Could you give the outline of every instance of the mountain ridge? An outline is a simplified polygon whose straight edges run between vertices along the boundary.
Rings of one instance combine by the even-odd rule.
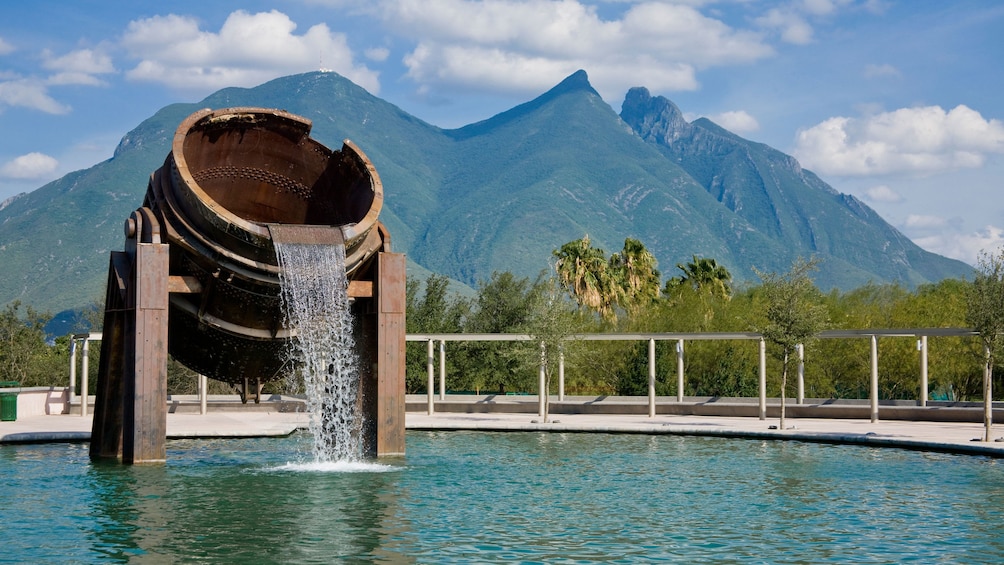
[[[280,108],[313,120],[312,137],[334,149],[350,138],[371,158],[386,188],[381,219],[392,233],[394,250],[407,253],[412,272],[430,269],[472,286],[498,269],[532,277],[547,267],[551,249],[587,234],[596,245],[615,252],[627,237],[639,238],[656,256],[665,275],[694,254],[715,258],[741,280],[755,280],[754,269],[783,272],[796,256],[816,255],[822,260],[817,280],[822,288],[850,288],[868,282],[900,282],[910,286],[971,273],[971,266],[921,250],[855,197],[839,193],[790,157],[765,145],[746,140],[703,118],[688,123],[674,103],[641,87],[629,90],[619,114],[601,99],[580,70],[536,98],[490,118],[452,130],[438,128],[373,95],[336,73],[308,73],[275,79],[253,88],[225,88],[196,103],[169,104],[125,134],[111,158],[8,201],[0,210],[0,301],[20,300],[51,310],[79,307],[102,296],[109,251],[123,246],[121,223],[142,201],[149,175],[166,160],[177,124],[196,109],[247,106]]]

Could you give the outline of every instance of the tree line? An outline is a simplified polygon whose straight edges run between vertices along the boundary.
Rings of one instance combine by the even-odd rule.
[[[584,237],[553,250],[553,269],[533,279],[502,272],[479,284],[472,298],[450,292],[447,278],[434,274],[424,281],[408,279],[406,330],[410,333],[530,333],[545,319],[562,319],[562,333],[761,332],[768,343],[768,394],[777,397],[791,392],[788,376],[796,344],[805,343],[805,395],[810,398],[869,398],[870,346],[869,339],[813,339],[824,329],[949,328],[983,327],[972,313],[983,311],[988,319],[1004,319],[1004,274],[999,256],[983,254],[973,280],[948,279],[910,289],[898,284],[870,284],[848,291],[821,291],[811,282],[814,260],[797,260],[787,273],[760,273],[760,284],[735,285],[729,272],[712,258],[693,256],[692,261],[676,264],[676,272],[663,283],[654,258],[638,240],[627,239],[623,249],[608,256]],[[540,358],[534,344],[525,342],[449,342],[447,354],[447,390],[487,393],[536,392]],[[589,395],[646,395],[648,384],[647,342],[565,340],[563,347],[566,393]],[[749,397],[758,395],[759,349],[756,341],[687,341],[685,396]],[[985,398],[984,366],[996,366],[1000,344],[969,337],[936,337],[929,340],[929,388],[932,399],[970,401]],[[880,399],[918,399],[920,392],[917,340],[909,338],[881,338],[879,359]],[[670,396],[677,394],[675,342],[657,341],[657,394]],[[427,385],[427,344],[408,342],[407,392],[424,393]],[[997,307],[986,296],[981,303],[975,290],[986,287],[985,295],[1002,297]],[[1000,370],[993,373],[994,390],[1001,391]],[[545,296],[553,296],[548,311],[539,308]],[[553,301],[554,289],[559,288],[561,300]],[[988,362],[986,351],[996,352]]]
[[[487,393],[536,393],[542,353],[548,381],[554,373],[559,352],[565,359],[566,393],[586,395],[646,395],[648,386],[647,343],[620,341],[577,342],[566,337],[577,333],[704,332],[762,332],[767,338],[788,320],[789,326],[769,342],[768,395],[790,394],[786,376],[794,345],[786,336],[808,321],[797,342],[805,342],[805,395],[810,398],[868,398],[871,344],[865,339],[814,340],[804,337],[824,329],[948,327],[985,329],[980,337],[939,337],[930,339],[929,378],[933,399],[976,400],[984,398],[988,381],[995,396],[1001,398],[1000,336],[1004,331],[1004,272],[1001,255],[982,254],[972,282],[952,278],[911,289],[895,284],[870,284],[848,291],[822,292],[811,283],[812,261],[797,262],[787,274],[761,273],[760,284],[735,285],[728,271],[711,258],[693,256],[664,281],[654,258],[640,241],[628,238],[622,249],[608,256],[585,237],[554,249],[551,268],[533,279],[499,271],[480,283],[472,296],[450,292],[448,278],[439,275],[407,280],[407,333],[520,333],[534,335],[534,342],[471,342],[447,344],[447,390]],[[51,317],[15,301],[0,310],[0,380],[16,380],[23,386],[66,386],[69,361],[69,336],[47,338],[43,328]],[[750,397],[758,394],[758,344],[754,341],[693,341],[686,344],[685,396]],[[914,339],[881,338],[879,362],[881,399],[916,399],[919,394],[919,356]],[[675,342],[658,341],[656,394],[671,396],[677,393]],[[409,393],[424,393],[427,385],[426,343],[408,342],[406,388]],[[169,391],[174,394],[194,392],[194,375],[173,361],[169,367]],[[100,308],[88,321],[96,330],[100,323]],[[91,372],[97,370],[97,347],[91,350]],[[811,320],[797,317],[809,312]]]

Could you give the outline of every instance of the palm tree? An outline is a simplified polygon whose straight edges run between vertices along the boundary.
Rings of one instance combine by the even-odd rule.
[[[674,286],[689,286],[699,293],[720,297],[727,300],[731,297],[731,286],[732,276],[724,266],[718,265],[715,259],[699,257],[693,254],[693,261],[686,264],[678,263],[677,267],[683,272],[682,276],[674,277],[668,281],[666,286],[667,294]]]
[[[613,305],[616,301],[607,261],[603,250],[591,246],[588,234],[581,239],[569,242],[553,252],[555,259],[555,270],[561,287],[581,306],[589,307],[605,317],[610,317],[614,315]]]
[[[650,303],[658,299],[660,291],[660,272],[656,269],[657,261],[653,254],[647,250],[640,240],[630,238],[626,238],[622,252],[611,255],[609,263],[611,272],[615,274],[616,286],[621,291],[617,301],[625,307],[634,308]]]

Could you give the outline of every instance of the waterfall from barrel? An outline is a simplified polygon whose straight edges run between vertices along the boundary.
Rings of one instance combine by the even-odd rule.
[[[314,456],[316,461],[327,462],[359,459],[362,453],[361,436],[362,419],[358,406],[358,362],[354,347],[352,315],[349,310],[344,246],[339,244],[288,243],[274,241],[280,272],[281,297],[287,327],[295,331],[297,337],[292,342],[290,354],[297,369],[294,382],[302,378],[310,414],[310,429],[314,437]]]

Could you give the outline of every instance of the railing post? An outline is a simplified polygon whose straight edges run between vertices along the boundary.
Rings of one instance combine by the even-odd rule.
[[[85,337],[82,349],[81,370],[81,417],[86,417],[88,413],[89,370],[89,346],[90,340]]]
[[[993,412],[992,403],[992,367],[990,363],[991,357],[991,352],[989,347],[984,346],[984,358],[986,361],[984,365],[984,425],[985,429],[984,434],[984,441],[988,442],[992,441]]]
[[[918,348],[920,352],[920,392],[919,405],[923,407],[927,407],[927,401],[929,392],[928,371],[928,339],[925,334],[918,342]]]
[[[766,420],[766,347],[764,339],[762,337],[759,341],[759,420]]]
[[[445,351],[445,340],[440,340],[439,345],[439,359],[440,363],[439,368],[439,394],[440,400],[445,400],[446,388],[446,374]]]
[[[76,377],[77,373],[76,368],[77,362],[77,337],[75,336],[71,338],[70,350],[69,395],[68,401],[72,403],[76,394]]]
[[[432,339],[427,340],[427,400],[428,404],[427,409],[429,415],[434,414],[434,343]]]
[[[542,341],[540,345],[540,350],[539,383],[539,392],[538,396],[539,400],[538,405],[540,417],[545,417],[547,396],[545,372],[546,354],[545,345]]]
[[[871,415],[871,423],[877,422],[879,418],[878,405],[878,350],[877,335],[871,335],[871,366],[870,389]]]
[[[655,389],[656,367],[655,339],[649,339],[648,346],[648,394],[649,416],[650,418],[655,416],[656,409],[655,404]]]
[[[804,404],[804,344],[797,344],[796,349],[798,358],[797,375],[797,404]]]
[[[684,339],[679,339],[676,346],[677,360],[677,402],[683,402],[684,396],[685,379],[684,372]]]
[[[200,406],[200,415],[206,415],[208,411],[207,403],[208,395],[208,379],[206,375],[202,374],[198,374],[198,383]]]
[[[558,398],[559,402],[563,402],[565,394],[564,365],[564,356],[563,351],[559,351],[558,368]]]

